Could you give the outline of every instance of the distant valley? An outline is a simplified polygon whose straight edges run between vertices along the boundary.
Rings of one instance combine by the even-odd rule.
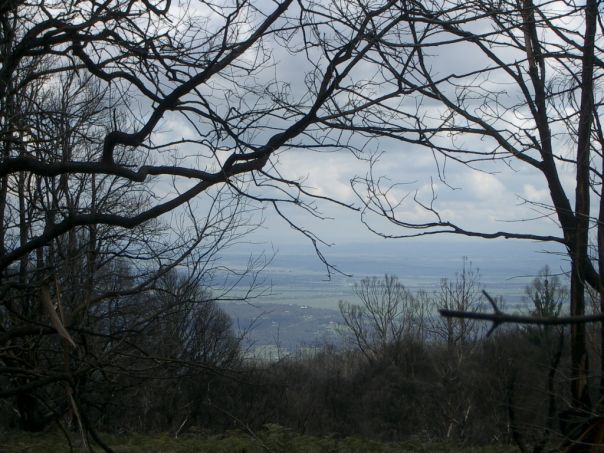
[[[243,345],[246,355],[268,360],[276,360],[282,356],[305,349],[318,347],[326,343],[334,344],[340,344],[344,338],[338,333],[342,319],[338,310],[324,309],[294,304],[251,304],[243,302],[231,303],[220,303],[221,308],[231,317],[235,331],[245,335]]]
[[[411,291],[424,290],[431,292],[437,289],[442,278],[454,279],[462,264],[462,257],[467,256],[473,267],[480,269],[480,285],[494,296],[503,296],[508,310],[516,311],[524,308],[524,290],[543,266],[548,265],[553,273],[564,272],[566,264],[554,249],[544,250],[546,245],[517,241],[468,241],[464,242],[444,241],[392,241],[387,243],[347,245],[331,250],[328,259],[342,270],[343,274],[334,273],[328,278],[326,268],[308,248],[300,247],[278,251],[273,260],[262,273],[265,294],[245,302],[222,302],[221,306],[232,318],[235,330],[247,331],[244,346],[250,355],[274,359],[287,353],[318,346],[327,342],[340,344],[344,339],[337,329],[342,320],[337,303],[341,300],[353,303],[359,302],[353,291],[354,285],[365,277],[383,277],[386,273],[394,275]],[[224,257],[228,267],[235,269],[250,256],[233,253]],[[246,279],[239,282],[243,294],[246,289]],[[237,296],[236,291],[229,296]]]

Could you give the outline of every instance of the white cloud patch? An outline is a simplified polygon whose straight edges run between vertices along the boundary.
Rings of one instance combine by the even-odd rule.
[[[163,134],[168,136],[167,139],[192,139],[196,137],[196,135],[192,128],[186,122],[181,119],[175,120],[170,119],[163,124],[163,129],[169,132],[169,134]]]
[[[529,201],[538,203],[551,202],[549,195],[549,191],[545,188],[539,189],[531,184],[525,184],[523,188],[523,192],[522,197]]]
[[[501,198],[502,194],[506,192],[505,186],[499,181],[495,175],[477,171],[473,171],[470,175],[468,183],[468,187],[471,192],[477,199],[484,200],[497,200]]]
[[[336,154],[323,154],[304,152],[290,152],[281,154],[279,168],[288,178],[302,181],[305,188],[312,194],[330,197],[346,203],[356,202],[356,196],[351,188],[350,181],[356,174],[362,174],[365,170],[365,164],[356,160],[346,153]]]

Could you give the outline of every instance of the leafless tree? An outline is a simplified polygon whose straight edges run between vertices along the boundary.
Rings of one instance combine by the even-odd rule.
[[[332,127],[390,140],[434,155],[442,188],[447,186],[448,165],[461,164],[479,171],[524,168],[541,179],[550,201],[523,198],[540,219],[551,219],[559,228],[559,235],[541,233],[527,222],[524,227],[500,231],[482,231],[450,218],[439,202],[434,184],[428,194],[411,192],[406,196],[396,195],[401,186],[391,186],[374,171],[364,178],[358,178],[354,185],[365,206],[364,219],[369,228],[387,237],[400,237],[453,234],[489,239],[500,238],[543,241],[562,244],[571,261],[571,316],[580,317],[585,313],[585,284],[602,291],[604,240],[601,203],[603,134],[600,116],[601,99],[602,51],[598,38],[602,33],[601,9],[596,1],[578,2],[495,2],[482,0],[475,2],[404,2],[391,9],[406,19],[379,36],[375,50],[364,56],[372,77],[365,79],[366,98],[357,107],[354,115],[327,121]],[[589,372],[584,323],[575,323],[571,328],[573,405],[588,408],[592,405],[586,378]],[[405,215],[409,200],[424,213],[419,222]],[[459,64],[443,65],[440,61],[445,55],[466,55]],[[379,219],[387,219],[396,229],[384,229]],[[565,183],[567,173],[572,173],[572,184]],[[594,247],[589,251],[590,231],[598,232],[591,235]]]
[[[424,321],[424,308],[415,297],[395,276],[385,275],[384,280],[376,277],[363,279],[354,286],[354,292],[360,301],[359,305],[339,301],[339,308],[347,328],[352,335],[355,344],[368,360],[372,361],[385,355],[393,353],[391,349],[401,346],[404,340],[421,339]]]
[[[452,318],[439,316],[438,310],[458,310],[466,312],[475,312],[479,310],[483,302],[479,269],[474,267],[468,259],[464,257],[461,269],[456,274],[454,279],[442,279],[439,288],[428,294],[427,304],[430,308],[429,329],[435,350],[441,352],[434,367],[440,387],[444,390],[437,403],[445,421],[445,434],[447,438],[457,437],[463,441],[475,407],[472,395],[471,383],[472,362],[474,350],[479,344],[481,337],[480,325],[474,320],[462,318]]]
[[[338,1],[208,2],[180,7],[167,1],[112,0],[104,3],[61,0],[53,2],[33,1],[4,2],[0,7],[0,265],[3,314],[11,314],[0,335],[3,374],[20,382],[10,391],[21,393],[53,383],[72,382],[74,377],[43,365],[31,367],[7,363],[16,343],[23,352],[43,334],[58,350],[79,354],[82,333],[93,315],[114,328],[116,320],[144,304],[142,290],[153,291],[159,277],[181,264],[191,266],[202,276],[217,255],[215,243],[224,244],[245,221],[231,215],[265,202],[318,248],[319,239],[291,217],[289,205],[321,218],[315,203],[333,199],[307,187],[279,165],[281,152],[350,150],[360,158],[368,140],[377,137],[424,149],[435,156],[440,180],[447,182],[445,163],[454,162],[484,171],[491,162],[525,167],[542,177],[551,201],[525,200],[543,216],[559,224],[559,236],[529,230],[475,231],[472,226],[450,221],[440,209],[436,195],[409,194],[429,220],[414,222],[400,215],[402,200],[374,171],[352,184],[363,202],[363,219],[371,229],[389,237],[450,233],[487,238],[509,238],[555,242],[565,247],[571,260],[571,316],[583,316],[585,284],[598,290],[603,305],[604,209],[591,209],[591,199],[601,203],[603,133],[600,120],[601,18],[597,2],[457,2]],[[591,404],[586,378],[589,368],[583,323],[571,327],[573,406],[589,408]],[[438,63],[438,58],[461,47],[473,61],[450,71]],[[291,58],[302,68],[289,82],[279,77],[281,60]],[[387,220],[397,229],[394,233],[381,231],[371,215]],[[573,189],[564,185],[563,164],[573,169]],[[588,249],[590,227],[597,231],[592,252]]]
[[[138,182],[153,195],[146,204],[130,212],[88,211],[59,214],[52,225],[40,221],[35,233],[6,249],[0,263],[2,269],[76,227],[102,224],[131,229],[184,205],[214,186],[227,185],[235,196],[245,196],[278,204],[282,202],[301,204],[309,193],[304,186],[281,175],[271,158],[282,146],[325,149],[346,147],[344,136],[330,133],[322,121],[354,101],[345,97],[355,83],[350,77],[354,67],[374,45],[364,39],[371,22],[395,2],[366,9],[359,5],[343,11],[344,5],[296,4],[292,1],[256,6],[249,3],[216,5],[203,3],[199,8],[172,8],[170,2],[144,3],[118,1],[100,5],[60,2],[44,8],[34,3],[7,4],[3,11],[5,41],[0,94],[10,113],[17,95],[33,81],[53,80],[57,75],[78,72],[95,81],[129,109],[131,122],[125,123],[115,116],[101,137],[97,155],[87,161],[71,155],[56,162],[8,147],[0,172],[6,179],[21,171],[49,177],[84,175],[111,175],[123,182]],[[288,87],[266,74],[275,63],[270,45],[280,46],[312,64],[303,93],[288,91]],[[10,114],[3,115],[4,139],[12,143],[21,131]],[[182,133],[160,134],[167,121],[187,127]],[[166,194],[158,192],[158,182],[176,180],[175,189]],[[138,153],[147,158],[137,162],[119,160],[120,156]],[[29,131],[18,140],[21,146],[31,142],[33,134]],[[265,188],[263,192],[254,192],[248,183]]]
[[[529,341],[529,345],[538,348],[538,354],[534,359],[545,372],[543,390],[545,397],[543,426],[538,428],[543,431],[532,451],[544,451],[545,447],[555,436],[555,424],[558,406],[564,398],[560,395],[557,375],[563,356],[566,333],[566,327],[562,325],[558,326],[538,325],[524,328],[524,333]],[[568,299],[568,289],[558,275],[552,275],[549,267],[545,266],[525,289],[526,296],[533,315],[537,317],[558,318]],[[524,443],[521,433],[516,431],[515,436],[519,441],[520,446]],[[520,402],[518,410],[514,409],[509,412],[513,414],[523,409]],[[510,420],[514,430],[519,431],[514,420]],[[511,403],[515,396],[511,394],[509,398]]]
[[[300,147],[318,151],[346,148],[359,153],[349,134],[332,131],[326,120],[347,115],[362,96],[356,95],[355,71],[364,56],[375,46],[373,21],[378,20],[385,31],[402,19],[395,15],[381,16],[397,3],[392,0],[381,4],[292,2],[200,2],[195,5],[172,5],[170,1],[116,0],[102,3],[60,0],[4,2],[0,7],[0,141],[3,145],[0,166],[0,262],[3,324],[0,334],[1,372],[8,384],[0,395],[20,398],[19,409],[30,430],[44,425],[35,406],[52,402],[50,412],[63,413],[67,400],[79,424],[88,425],[77,399],[85,381],[108,365],[119,371],[136,345],[132,336],[151,326],[159,313],[144,311],[147,295],[157,290],[162,276],[179,267],[188,266],[193,284],[215,273],[219,247],[239,239],[255,222],[249,218],[259,202],[267,204],[318,247],[318,238],[290,218],[284,206],[292,205],[321,218],[312,200],[330,199],[311,190],[279,168],[279,152]],[[300,89],[277,77],[275,68],[282,55],[293,55],[306,67]],[[57,398],[63,385],[68,398]]]
[[[454,310],[468,312],[476,312],[480,310],[484,302],[484,298],[481,289],[479,269],[473,267],[471,262],[465,257],[461,269],[453,280],[443,279],[438,290],[434,294],[433,303],[437,310]],[[442,317],[438,316],[432,318],[432,334],[445,342],[452,355],[460,354],[465,346],[469,346],[477,340],[480,332],[480,327],[476,321],[471,319]]]

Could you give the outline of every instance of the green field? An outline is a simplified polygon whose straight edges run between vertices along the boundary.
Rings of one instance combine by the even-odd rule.
[[[501,453],[515,451],[511,446],[469,447],[439,443],[431,444],[416,442],[385,443],[354,437],[343,438],[327,437],[316,437],[300,435],[276,425],[270,425],[260,432],[252,434],[239,431],[230,431],[219,435],[185,434],[176,438],[172,435],[164,434],[143,434],[103,435],[102,439],[117,453],[136,452],[190,453],[197,452],[228,453],[290,453],[294,452],[315,453],[399,452],[426,453],[436,452],[463,453]],[[69,444],[62,432],[34,433],[11,432],[0,434],[0,453],[15,453],[19,452],[36,453],[70,452]],[[84,451],[76,433],[70,433],[74,453]],[[103,450],[95,446],[93,451],[98,452]]]

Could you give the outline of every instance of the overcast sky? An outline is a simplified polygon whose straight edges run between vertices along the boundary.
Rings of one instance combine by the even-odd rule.
[[[393,181],[406,182],[400,191],[427,193],[431,184],[435,185],[438,195],[437,205],[442,215],[453,221],[477,231],[492,232],[503,230],[509,231],[559,235],[560,231],[552,220],[544,217],[532,205],[525,203],[524,199],[548,203],[548,194],[539,176],[524,169],[513,172],[507,167],[496,173],[479,172],[458,164],[450,164],[447,181],[450,187],[439,181],[432,156],[400,149],[392,151],[384,156],[380,167]],[[448,234],[419,239],[413,238],[384,240],[368,230],[361,222],[359,213],[333,204],[321,203],[321,212],[330,218],[318,221],[295,209],[289,210],[293,219],[299,224],[307,227],[332,246],[325,249],[327,256],[336,255],[351,243],[365,244],[367,253],[382,253],[384,248],[371,245],[392,241],[392,250],[402,247],[401,241],[421,242],[426,248],[442,250],[444,260],[461,253],[459,243],[464,241],[468,243],[468,255],[479,246],[502,253],[502,242],[509,245],[510,259],[520,250],[533,250],[537,256],[544,250],[564,251],[560,246],[546,245],[532,241],[509,240],[497,241],[469,239],[462,236]],[[315,153],[296,151],[283,158],[292,175],[305,177],[308,185],[314,188],[317,193],[334,195],[340,200],[360,206],[350,186],[351,178],[366,171],[362,162],[357,161],[344,153],[319,156]],[[291,247],[296,244],[311,246],[308,240],[291,228],[269,208],[265,212],[265,224],[249,238],[269,244],[283,251],[299,251],[300,247]],[[426,218],[426,213],[411,201],[404,212],[404,218],[410,220],[421,220]],[[375,221],[372,225],[381,227],[384,231],[397,232],[396,228],[391,228],[384,222]]]
[[[476,169],[433,155],[430,150],[399,142],[384,140],[370,142],[368,149],[383,154],[374,168],[375,176],[400,184],[391,194],[394,201],[405,200],[398,212],[401,219],[412,222],[422,222],[434,220],[432,215],[413,201],[414,197],[427,205],[436,194],[434,205],[443,218],[470,230],[490,233],[500,231],[520,232],[547,235],[560,235],[560,230],[548,207],[550,203],[546,183],[542,176],[526,165],[516,162],[495,161],[483,163]],[[365,176],[369,170],[367,162],[359,160],[345,150],[334,152],[314,152],[298,148],[281,150],[277,159],[272,160],[284,177],[303,181],[308,190],[317,195],[328,196],[356,207],[362,206],[351,186],[351,179]],[[283,207],[289,219],[296,224],[312,231],[336,250],[338,246],[351,243],[368,244],[367,250],[372,251],[370,244],[380,240],[363,225],[358,212],[330,203],[317,201],[317,211],[326,218],[319,221],[300,209]],[[305,79],[312,68],[305,53],[292,54],[274,42],[271,51],[273,65],[264,72],[256,74],[254,82],[262,85],[264,76],[267,80],[275,78],[290,90],[293,99],[305,96]],[[476,52],[465,43],[433,49],[430,63],[434,73],[463,72],[486,64]],[[251,236],[250,240],[281,248],[307,243],[307,239],[293,229],[268,206],[263,213],[264,225]],[[186,137],[193,133],[183,121],[173,121],[168,117],[163,125],[172,137]],[[574,193],[573,168],[560,166],[562,181],[569,194]],[[378,218],[367,218],[371,226],[386,233],[397,234],[402,232]],[[459,137],[471,148],[489,147],[494,145],[480,137]],[[442,247],[448,241],[459,241],[463,238],[446,235],[434,241],[435,247]],[[495,74],[488,81],[493,90],[499,90],[504,81]],[[360,66],[357,77],[371,77],[373,69],[368,66]],[[538,251],[543,249],[542,245],[527,241],[521,246]],[[518,101],[512,87],[506,85],[506,92],[512,102]],[[523,118],[512,118],[510,124],[517,128],[523,128]],[[504,53],[504,58],[514,58],[511,54]],[[262,140],[263,134],[258,133],[258,140]]]

